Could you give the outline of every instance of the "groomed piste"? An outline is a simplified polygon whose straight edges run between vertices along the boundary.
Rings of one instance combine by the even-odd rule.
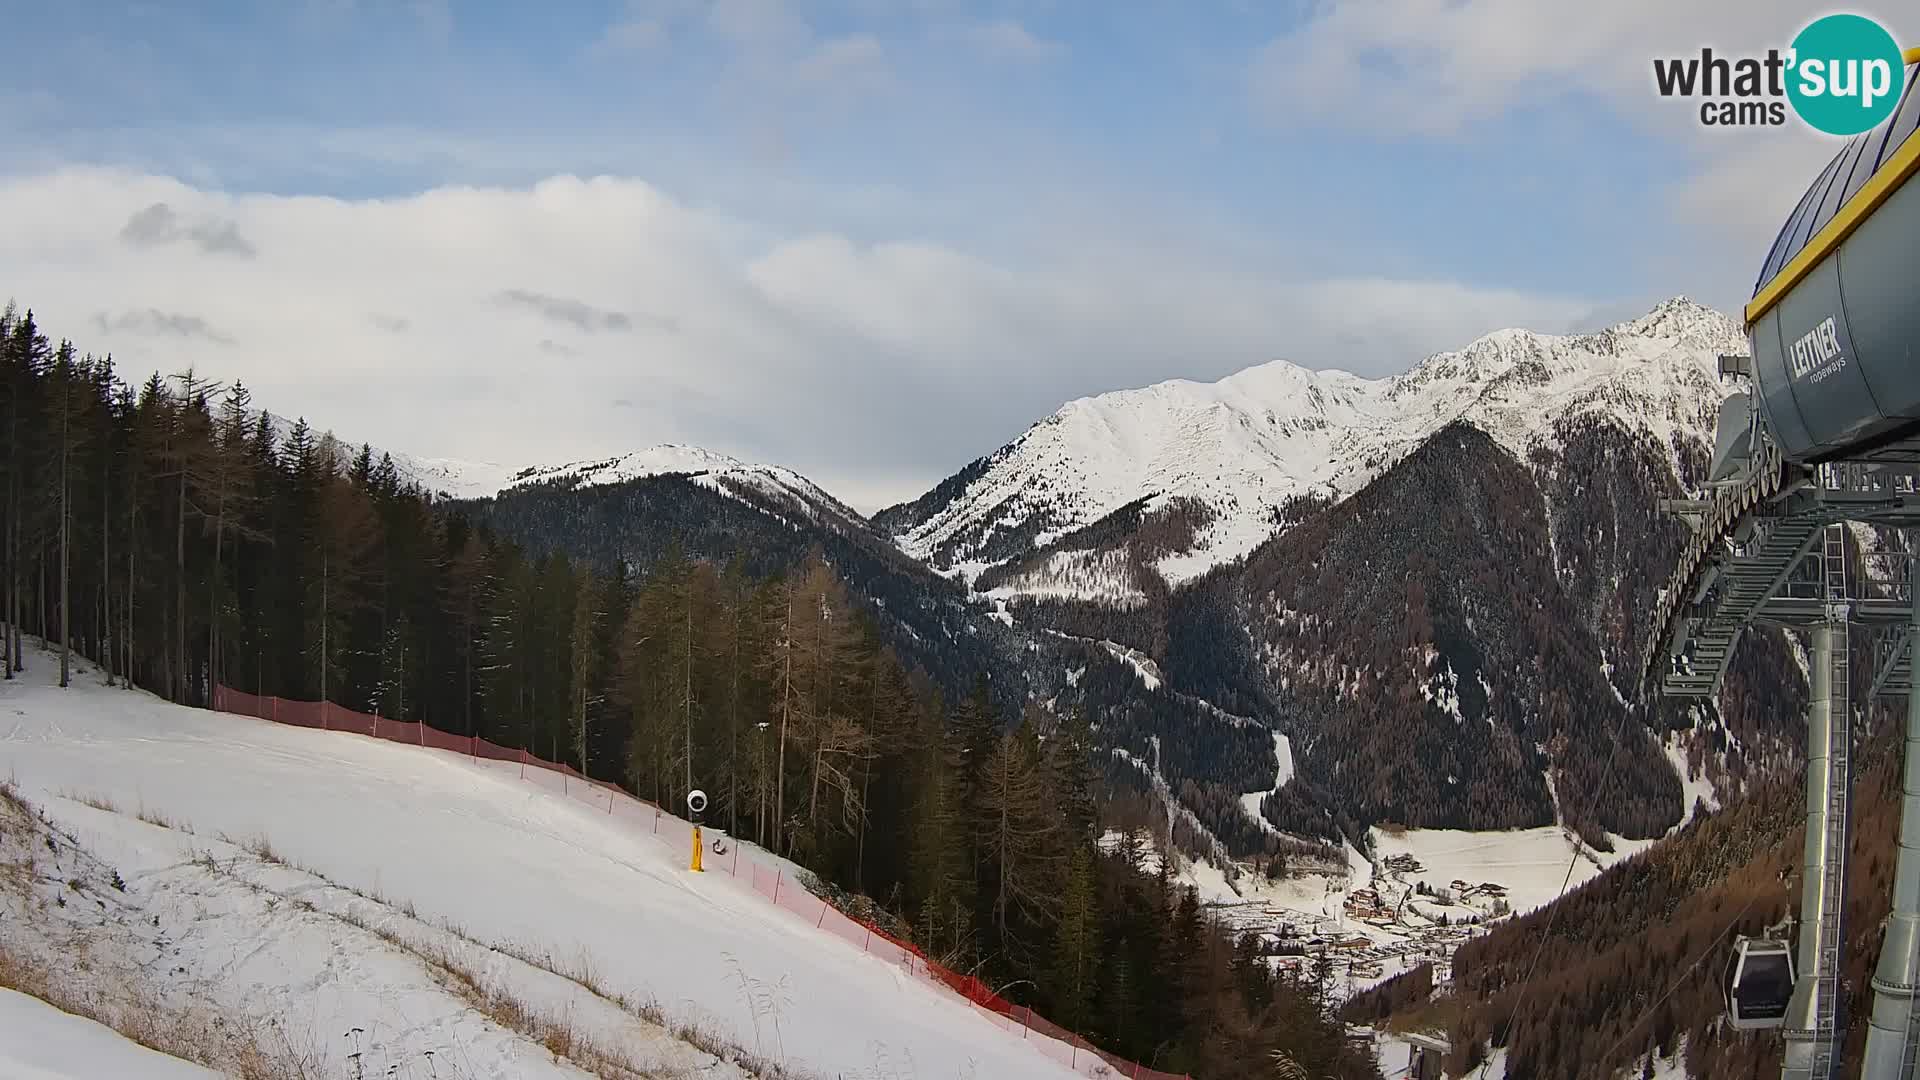
[[[458,927],[464,937],[569,970],[586,967],[605,994],[655,1005],[673,1024],[700,1028],[804,1076],[1034,1078],[1096,1075],[1111,1064],[970,1003],[898,950],[871,949],[823,927],[833,913],[793,883],[791,866],[756,848],[708,858],[710,873],[688,872],[685,824],[639,802],[521,763],[172,705],[143,692],[107,688],[98,672],[86,671],[64,692],[51,684],[57,664],[40,655],[21,679],[0,686],[0,775],[78,840],[125,855],[128,830],[142,830],[145,844],[174,844],[172,856],[126,856],[128,893],[143,896],[144,877],[193,860],[204,847],[270,849],[276,863],[429,925]],[[340,959],[294,954],[284,957],[281,991],[241,994],[257,1010],[285,1009],[288,1024],[324,1016],[328,1028],[349,1021],[401,1044],[415,1031],[428,1043],[459,1037],[459,1027],[381,1014],[381,1000],[301,1002],[283,990],[321,979]],[[346,1031],[322,1030],[310,1041],[345,1068]],[[782,894],[774,904],[755,876],[771,876]],[[254,964],[248,977],[270,984],[275,973]],[[127,820],[118,823],[89,802],[109,803]],[[518,1075],[505,1061],[477,1075]],[[172,825],[168,830],[134,820],[136,815]]]

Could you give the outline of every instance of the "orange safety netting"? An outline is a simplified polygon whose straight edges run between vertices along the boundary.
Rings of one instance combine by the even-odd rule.
[[[769,902],[915,977],[944,987],[961,996],[975,1013],[1007,1032],[1030,1041],[1035,1049],[1078,1075],[1133,1080],[1192,1080],[1184,1075],[1162,1072],[1099,1050],[1074,1033],[998,996],[983,981],[932,962],[917,948],[868,923],[849,917],[786,875],[784,867],[770,867],[742,854],[742,845],[734,843],[704,859],[704,869],[738,877]],[[284,724],[344,732],[521,765],[523,778],[551,791],[586,802],[647,829],[678,852],[690,852],[692,824],[609,783],[586,777],[574,769],[472,736],[457,736],[420,723],[404,722],[344,709],[326,702],[299,702],[216,687],[213,709]]]

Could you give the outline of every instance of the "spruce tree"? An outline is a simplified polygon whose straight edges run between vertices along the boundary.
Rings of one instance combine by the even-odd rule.
[[[1093,855],[1086,845],[1076,845],[1070,855],[1062,892],[1059,918],[1054,928],[1052,980],[1055,1021],[1073,1030],[1083,1030],[1089,1019],[1094,995],[1096,972],[1101,956],[1094,883]]]

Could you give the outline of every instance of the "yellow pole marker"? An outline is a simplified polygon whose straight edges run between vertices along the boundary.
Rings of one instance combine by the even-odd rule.
[[[692,829],[692,840],[690,869],[694,872],[703,872],[702,861],[702,839],[700,826],[694,825]]]
[[[1915,47],[1906,51],[1903,55],[1903,62],[1908,65],[1920,64],[1920,47]]]

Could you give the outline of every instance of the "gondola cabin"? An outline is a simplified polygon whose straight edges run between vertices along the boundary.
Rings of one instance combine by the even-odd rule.
[[[1737,943],[1727,974],[1724,987],[1730,1024],[1737,1029],[1750,1030],[1777,1027],[1782,1023],[1794,991],[1795,975],[1789,944],[1781,940],[1741,938]]]

